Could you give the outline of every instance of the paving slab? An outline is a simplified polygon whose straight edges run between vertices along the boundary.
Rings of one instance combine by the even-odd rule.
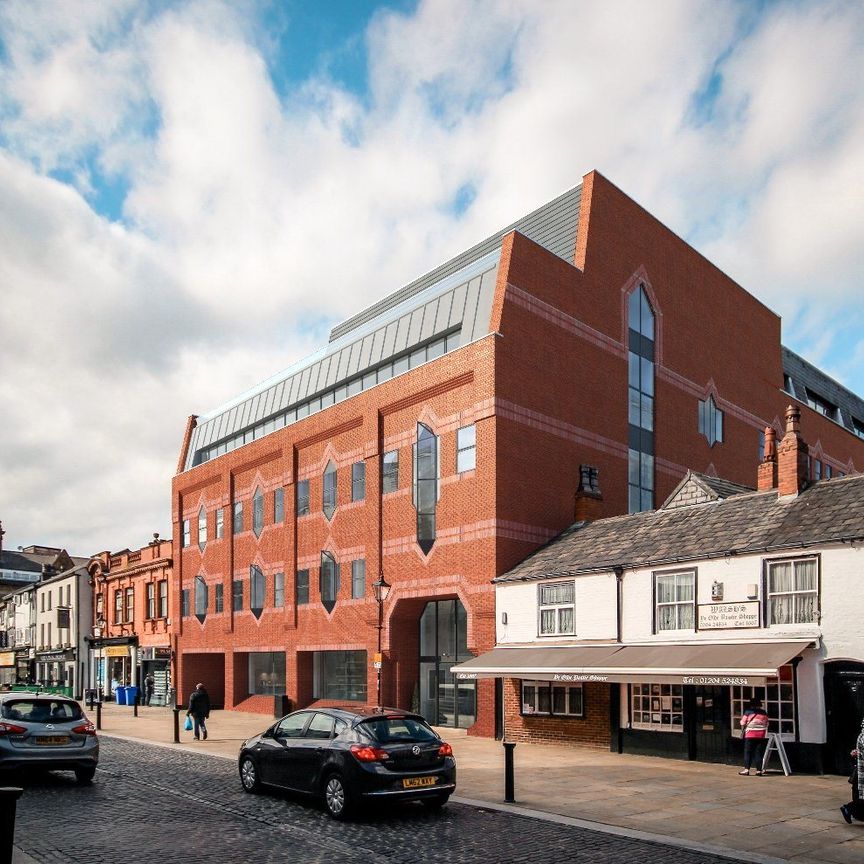
[[[771,862],[788,861],[797,864],[861,864],[864,860],[864,823],[845,824],[838,808],[849,799],[849,785],[842,776],[794,775],[787,777],[776,770],[764,777],[739,777],[737,766],[693,762],[554,745],[518,743],[514,751],[515,802],[504,801],[504,752],[501,742],[467,735],[464,730],[437,729],[452,745],[457,761],[457,800],[549,819],[572,819],[605,831],[637,831],[657,839],[702,848],[706,845],[736,860]],[[130,706],[103,705],[102,734],[235,760],[242,741],[273,723],[273,717],[232,711],[213,711],[208,726],[208,741],[194,742],[190,733],[179,730],[179,744],[173,741],[173,712],[166,708],[139,707],[137,718]]]

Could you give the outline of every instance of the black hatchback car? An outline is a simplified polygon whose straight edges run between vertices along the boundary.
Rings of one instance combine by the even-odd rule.
[[[288,714],[265,731],[242,743],[238,763],[243,790],[252,793],[269,786],[322,797],[329,814],[336,819],[343,819],[362,803],[388,801],[420,800],[428,807],[437,808],[445,805],[455,788],[456,768],[451,746],[440,738],[420,715],[395,709],[361,708],[312,708]]]

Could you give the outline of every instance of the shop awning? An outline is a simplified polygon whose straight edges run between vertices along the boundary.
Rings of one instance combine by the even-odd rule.
[[[640,682],[731,686],[764,686],[766,679],[777,677],[779,668],[801,654],[814,640],[804,640],[770,643],[670,645],[541,646],[499,647],[451,668],[457,678],[464,680],[499,677],[582,683],[589,682],[611,683]]]

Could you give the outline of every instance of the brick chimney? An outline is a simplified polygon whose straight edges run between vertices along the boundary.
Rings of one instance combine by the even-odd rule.
[[[777,488],[778,478],[778,472],[776,442],[776,433],[773,427],[768,426],[764,431],[764,451],[763,460],[758,467],[757,491],[766,491]]]
[[[580,477],[579,486],[575,496],[574,517],[576,522],[593,521],[600,517],[602,508],[602,496],[598,483],[598,476],[599,472],[596,467],[582,464],[580,468]]]
[[[780,496],[796,496],[806,487],[808,479],[808,455],[809,447],[800,436],[800,410],[790,404],[786,410],[786,431],[779,445],[777,455],[777,464],[778,492]]]

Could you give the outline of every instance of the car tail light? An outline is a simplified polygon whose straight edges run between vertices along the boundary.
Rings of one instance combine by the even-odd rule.
[[[451,745],[449,743],[443,742],[439,748],[438,755],[442,757],[452,757],[453,753]]]
[[[359,762],[372,762],[389,760],[389,754],[383,749],[368,745],[352,744],[349,750]]]
[[[96,727],[91,722],[87,722],[73,728],[72,732],[79,734],[94,735],[96,734]]]
[[[0,721],[0,736],[10,734],[21,734],[27,732],[26,727],[22,727],[17,725]]]

